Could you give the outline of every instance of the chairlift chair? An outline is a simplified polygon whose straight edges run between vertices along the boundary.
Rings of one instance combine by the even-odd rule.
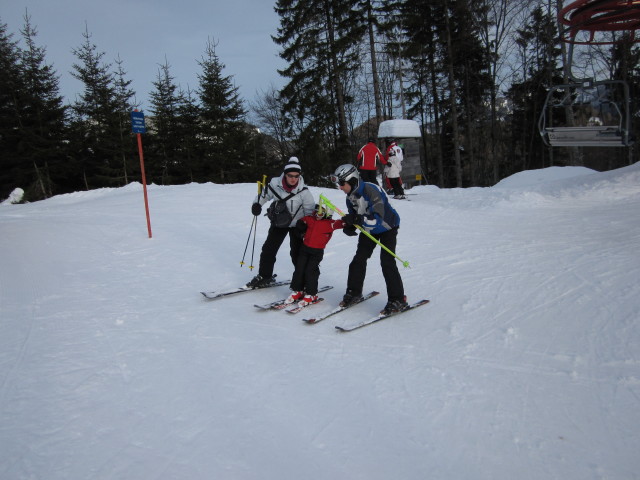
[[[556,85],[549,89],[538,125],[540,134],[545,144],[552,147],[624,147],[633,144],[633,139],[630,134],[631,124],[629,88],[626,82],[615,80],[599,81],[595,82],[587,80],[582,82]]]
[[[624,147],[633,144],[633,138],[630,134],[631,128],[630,97],[628,84],[621,80],[594,81],[590,79],[576,80],[572,78],[571,83],[552,86],[548,92],[538,126],[544,143],[548,146],[567,146],[571,147],[590,146]],[[626,31],[635,39],[635,31],[640,29],[640,2],[636,0],[576,0],[559,11],[558,17],[559,23],[567,26],[560,34],[561,40],[569,44],[568,65],[571,72],[574,45],[601,45],[615,43],[609,40],[597,40],[595,36],[596,32]],[[587,120],[593,116],[594,110],[600,113],[599,122]],[[583,41],[577,38],[579,33],[587,34],[587,38]],[[589,109],[590,115],[585,119],[581,111]],[[558,123],[557,120],[563,118],[564,122]],[[552,114],[559,111],[559,115]]]

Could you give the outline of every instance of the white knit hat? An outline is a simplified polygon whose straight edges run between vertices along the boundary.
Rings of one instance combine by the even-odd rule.
[[[301,173],[301,167],[299,163],[299,161],[297,157],[290,157],[290,158],[284,168],[284,173],[295,172]]]

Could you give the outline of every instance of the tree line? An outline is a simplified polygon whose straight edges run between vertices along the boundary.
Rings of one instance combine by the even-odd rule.
[[[414,118],[422,127],[421,162],[427,182],[443,187],[489,186],[518,171],[557,165],[583,165],[600,170],[615,168],[637,161],[635,148],[546,148],[536,126],[549,86],[567,82],[569,60],[556,18],[563,0],[333,0],[276,0],[274,7],[281,21],[272,37],[287,65],[280,73],[287,82],[280,91],[268,85],[250,104],[241,98],[216,51],[216,41],[208,38],[199,64],[198,88],[183,90],[176,81],[167,60],[158,69],[146,112],[145,161],[147,181],[165,185],[193,182],[251,182],[276,172],[284,160],[293,154],[302,159],[306,180],[319,185],[338,164],[352,162],[363,143],[376,134],[379,122],[392,118]],[[82,43],[72,51],[77,59],[71,74],[83,84],[83,91],[68,105],[59,93],[59,77],[37,40],[37,31],[26,14],[19,41],[0,20],[0,198],[6,198],[15,187],[25,188],[28,201],[73,191],[125,185],[140,178],[136,140],[131,132],[130,111],[139,108],[122,60],[118,57],[110,64],[85,30]],[[622,78],[629,84],[632,100],[640,82],[639,53],[632,36],[621,34],[614,45],[584,48],[573,63],[607,78]]]

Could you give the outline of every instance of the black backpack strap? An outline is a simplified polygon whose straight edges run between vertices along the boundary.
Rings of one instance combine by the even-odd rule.
[[[284,198],[280,197],[280,196],[273,187],[269,183],[268,187],[272,192],[278,199],[280,201],[285,201],[296,195],[301,192],[308,189],[306,186],[298,192],[293,192]]]

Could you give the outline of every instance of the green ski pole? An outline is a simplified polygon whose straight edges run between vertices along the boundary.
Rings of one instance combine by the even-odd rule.
[[[402,259],[363,228],[359,225],[353,225],[373,241],[390,254],[402,263],[405,268],[409,268],[409,262]],[[341,217],[346,214],[337,207],[321,193],[319,197],[321,203],[324,203],[328,207],[333,210],[337,212]]]

